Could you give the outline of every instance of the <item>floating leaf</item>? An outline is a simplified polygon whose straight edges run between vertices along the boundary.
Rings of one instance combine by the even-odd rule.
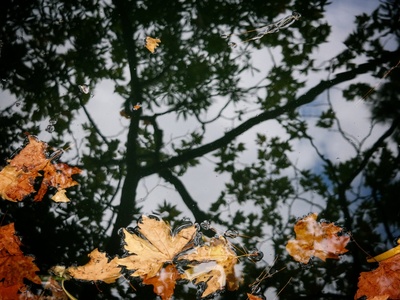
[[[93,281],[99,280],[108,283],[112,283],[116,281],[121,275],[121,269],[118,265],[118,257],[111,260],[108,259],[105,253],[98,251],[98,249],[94,249],[88,256],[90,257],[90,261],[86,265],[78,267],[71,267],[66,270],[67,274],[68,274],[74,278],[77,279]]]
[[[294,230],[296,234],[296,240],[291,240],[286,244],[286,249],[295,260],[305,264],[307,264],[312,256],[318,257],[324,261],[328,258],[338,259],[340,254],[346,253],[348,251],[345,247],[350,240],[350,236],[338,236],[338,233],[342,231],[342,228],[337,226],[332,223],[323,222],[321,223],[316,222],[317,217],[317,213],[313,213],[298,221],[294,227]]]
[[[35,258],[24,255],[20,248],[21,243],[19,239],[15,234],[14,224],[13,223],[0,227],[0,299],[19,299],[19,292],[26,290],[24,282],[25,278],[37,284],[42,282],[35,272],[40,271],[33,262]]]
[[[146,37],[146,42],[145,47],[152,53],[154,53],[156,47],[158,47],[161,42],[161,40],[157,38]]]
[[[35,201],[41,201],[46,193],[49,186],[57,188],[59,192],[53,197],[53,201],[64,202],[70,201],[65,195],[65,189],[78,184],[71,176],[82,172],[78,167],[71,167],[64,163],[53,164],[53,158],[47,158],[45,152],[48,147],[46,143],[40,141],[36,138],[28,135],[29,142],[9,163],[0,173],[0,196],[4,199],[15,202],[23,200],[27,196],[35,192],[34,186],[36,178],[43,177],[38,191],[34,198]]]
[[[228,241],[222,236],[218,238],[212,238],[209,242],[202,246],[198,246],[179,257],[179,260],[187,260],[192,262],[193,266],[185,272],[183,278],[190,280],[194,280],[195,284],[202,282],[206,283],[206,287],[201,296],[202,297],[206,297],[222,289],[226,286],[228,290],[236,290],[238,287],[238,280],[235,274],[234,268],[238,260],[236,254],[232,249]]]
[[[389,299],[400,299],[400,254],[397,254],[389,258],[381,261],[378,268],[372,271],[368,272],[361,272],[358,283],[358,290],[356,294],[355,299],[365,296],[369,299],[380,299],[384,300]]]
[[[196,227],[193,225],[182,229],[172,236],[170,226],[164,222],[143,215],[141,220],[138,224],[138,231],[143,237],[131,233],[123,229],[125,245],[124,248],[130,255],[119,260],[119,264],[130,270],[136,271],[130,275],[133,277],[150,278],[156,276],[165,263],[171,263],[177,254],[181,252],[188,243],[192,241],[197,231]]]

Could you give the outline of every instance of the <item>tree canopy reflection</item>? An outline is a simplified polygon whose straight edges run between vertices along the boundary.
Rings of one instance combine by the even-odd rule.
[[[350,298],[355,294],[358,274],[367,267],[362,251],[353,243],[346,260],[321,264],[315,260],[312,268],[302,269],[288,257],[284,250],[299,212],[317,210],[326,220],[341,222],[364,249],[374,253],[388,246],[399,234],[399,148],[399,103],[398,99],[399,57],[399,1],[385,1],[370,15],[362,14],[355,17],[355,26],[344,42],[346,49],[340,52],[332,51],[329,61],[320,61],[316,53],[329,39],[332,26],[324,19],[330,4],[326,0],[273,2],[263,1],[173,1],[166,4],[162,1],[30,1],[20,5],[8,0],[1,3],[0,32],[1,41],[0,74],[3,91],[15,97],[15,103],[1,108],[0,152],[4,162],[22,142],[24,132],[39,135],[49,124],[55,127],[49,145],[75,144],[69,154],[70,164],[75,163],[85,172],[70,197],[75,200],[69,206],[26,202],[18,207],[1,201],[3,223],[14,221],[28,252],[34,254],[43,274],[54,264],[82,262],[93,248],[99,247],[116,254],[121,252],[119,229],[128,226],[147,204],[138,200],[138,190],[143,179],[155,175],[178,191],[180,198],[162,203],[156,211],[172,222],[179,222],[182,210],[190,210],[196,221],[210,220],[252,239],[241,238],[241,243],[248,249],[266,247],[269,258],[278,256],[274,269],[288,268],[261,283],[260,290],[275,289],[282,299],[314,298],[319,299]],[[97,98],[77,88],[85,84],[92,91],[105,80],[113,82],[115,95],[126,115],[121,118],[126,125],[118,136],[106,136],[87,105]],[[215,186],[220,192],[218,199],[208,199],[210,208],[206,211],[185,184],[188,172],[202,166],[205,160],[213,162],[214,174],[227,177],[225,186]],[[269,24],[293,12],[298,12],[303,16],[289,27],[232,49],[220,35],[224,32],[241,32]],[[94,296],[105,299],[130,297],[154,299],[151,289],[141,288],[134,290],[121,285],[95,287],[78,283],[68,287],[83,299]],[[371,112],[370,131],[364,137],[353,137],[342,123],[338,102],[345,103],[357,114],[358,109],[367,105]],[[228,299],[245,299],[246,287],[255,281],[266,265],[243,261],[244,282],[238,292],[220,295]],[[338,160],[332,158],[318,139],[333,131],[350,150],[348,157]],[[312,168],[298,167],[297,145],[307,145],[316,162]],[[153,55],[143,46],[146,36],[161,38],[160,46]],[[182,137],[171,132],[170,122],[187,126],[187,133]],[[176,292],[176,299],[184,299],[196,292],[181,289]],[[274,123],[283,133],[277,134],[266,129]],[[250,163],[246,158],[250,150],[254,154]],[[251,74],[261,75],[261,80],[253,80]],[[262,53],[262,60],[254,58],[256,53]],[[370,78],[379,84],[371,87]],[[138,103],[143,109],[132,109]],[[372,88],[373,92],[361,99]],[[107,124],[107,111],[103,119]]]

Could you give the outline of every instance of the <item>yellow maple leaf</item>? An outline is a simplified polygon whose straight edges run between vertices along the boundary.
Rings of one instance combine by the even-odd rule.
[[[123,229],[125,245],[124,248],[130,255],[126,257],[119,259],[118,264],[124,266],[129,270],[136,271],[130,275],[133,277],[150,278],[156,276],[165,263],[172,263],[175,256],[184,250],[186,245],[192,241],[197,231],[196,227],[193,225],[183,228],[174,235],[172,235],[170,226],[166,223],[143,215],[140,222],[138,222],[138,230],[142,237],[131,233]]]
[[[116,281],[121,275],[121,269],[118,265],[118,258],[115,258],[109,261],[105,253],[98,251],[98,249],[94,249],[88,256],[90,257],[90,261],[86,265],[77,267],[70,267],[66,269],[66,273],[76,279],[86,280],[93,281],[99,280],[108,283],[112,283]]]
[[[158,47],[161,42],[161,40],[157,38],[152,38],[148,36],[147,38],[146,36],[146,42],[145,47],[152,53],[154,53],[156,47]]]
[[[205,282],[207,286],[200,297],[206,297],[217,291],[222,289],[226,286],[228,290],[236,290],[238,287],[238,280],[235,274],[234,268],[238,261],[236,254],[232,249],[228,241],[222,236],[218,238],[213,238],[206,244],[194,248],[187,253],[179,257],[179,260],[187,260],[193,263],[193,267],[185,272],[182,277],[195,282],[196,285],[201,282]]]

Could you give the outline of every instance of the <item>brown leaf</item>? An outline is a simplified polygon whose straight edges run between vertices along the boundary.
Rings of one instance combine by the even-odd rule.
[[[358,290],[355,296],[355,300],[365,295],[369,299],[400,299],[400,254],[398,254],[380,262],[378,268],[372,271],[368,272],[361,272],[358,283]]]
[[[163,221],[156,220],[143,215],[141,220],[138,224],[138,229],[143,238],[124,229],[123,229],[125,245],[124,247],[130,255],[126,257],[119,259],[119,264],[130,270],[136,271],[130,275],[133,277],[150,278],[156,276],[165,263],[171,263],[176,255],[182,251],[188,243],[192,241],[197,231],[196,227],[193,225],[182,229],[174,235],[172,235],[170,226]]]
[[[143,283],[147,285],[153,285],[153,292],[160,296],[162,300],[168,300],[172,297],[177,280],[181,278],[181,276],[178,271],[174,265],[169,265],[160,270],[155,277],[150,278],[146,277],[143,279]]]
[[[158,47],[161,42],[161,40],[157,38],[146,37],[146,42],[145,47],[152,53],[154,53],[156,47]]]
[[[82,172],[79,168],[69,166],[63,163],[53,164],[51,159],[46,157],[45,152],[48,147],[46,143],[40,141],[36,138],[32,136],[28,136],[29,142],[9,163],[0,173],[0,197],[14,202],[23,200],[25,197],[35,192],[34,186],[35,180],[43,174],[43,178],[39,189],[33,200],[40,202],[50,186],[57,188],[60,193],[54,198],[63,201],[61,202],[69,201],[68,197],[62,195],[64,189],[77,185],[78,183],[72,179],[72,175]]]
[[[112,283],[116,281],[121,275],[121,269],[118,265],[118,258],[115,258],[109,261],[105,253],[98,251],[98,249],[94,249],[88,256],[90,257],[90,261],[86,265],[78,267],[71,267],[66,270],[68,274],[76,279],[86,280],[93,281],[99,280],[108,283]]]
[[[13,223],[0,227],[0,299],[18,299],[19,295],[16,294],[25,288],[24,279],[25,278],[37,284],[42,282],[35,272],[40,271],[33,262],[34,258],[33,257],[25,256],[20,249],[21,242],[15,234],[14,224]]]
[[[350,236],[338,236],[338,233],[342,231],[341,227],[336,226],[332,223],[323,222],[321,223],[316,222],[317,217],[317,213],[313,213],[298,221],[294,227],[294,230],[296,234],[296,240],[291,240],[286,244],[286,249],[295,260],[305,264],[307,264],[312,256],[318,257],[324,261],[328,258],[338,259],[340,254],[346,253],[348,251],[345,247],[350,240]]]
[[[179,260],[187,260],[193,262],[193,267],[184,273],[183,278],[190,280],[194,280],[195,284],[202,282],[206,283],[206,288],[200,297],[206,297],[222,289],[226,286],[228,290],[236,290],[238,287],[238,280],[235,274],[234,268],[238,260],[235,252],[231,248],[229,242],[224,237],[220,236],[219,238],[213,238],[207,243],[205,245],[196,247],[185,254],[179,257]]]

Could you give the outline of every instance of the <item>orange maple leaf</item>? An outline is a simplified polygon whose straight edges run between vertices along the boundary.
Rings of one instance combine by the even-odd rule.
[[[368,272],[361,272],[358,283],[358,290],[355,296],[355,300],[365,295],[369,299],[380,299],[384,300],[389,299],[400,299],[400,254],[397,254],[389,258],[381,261],[378,268],[372,271]]]
[[[35,272],[40,271],[33,262],[34,258],[24,255],[20,248],[21,243],[19,239],[15,234],[14,224],[12,223],[7,225],[0,227],[0,299],[19,299],[19,293],[25,289],[24,278],[25,278],[37,284],[42,282]]]
[[[29,142],[9,163],[0,173],[0,197],[13,202],[20,201],[30,194],[35,192],[34,186],[36,178],[43,176],[39,189],[33,200],[40,202],[50,186],[57,188],[57,192],[52,198],[53,201],[60,202],[68,202],[69,200],[65,195],[65,189],[78,184],[77,182],[72,179],[72,175],[80,173],[80,169],[76,167],[71,167],[63,163],[53,164],[51,158],[47,158],[45,152],[48,147],[46,143],[40,141],[36,138],[28,135]]]
[[[161,42],[161,40],[157,38],[152,38],[148,36],[147,38],[146,36],[146,42],[145,47],[152,53],[154,53],[156,47],[158,47]]]
[[[332,223],[322,222],[320,223],[316,222],[317,217],[317,213],[313,213],[298,221],[293,228],[296,234],[296,240],[291,240],[286,244],[286,249],[295,260],[305,264],[307,264],[312,256],[315,256],[324,261],[328,258],[338,259],[340,254],[346,253],[348,251],[345,247],[350,240],[350,236],[338,236],[338,233],[342,231],[342,228],[337,226]]]
[[[98,249],[94,249],[88,256],[90,257],[90,261],[86,265],[77,267],[71,267],[66,269],[66,273],[76,279],[86,280],[90,281],[94,281],[98,280],[103,281],[107,283],[112,283],[116,281],[121,275],[121,269],[118,265],[118,257],[111,260],[108,259],[105,253],[98,251]]]
[[[222,289],[226,286],[228,290],[235,290],[239,287],[234,268],[238,261],[236,253],[231,249],[231,245],[229,243],[222,235],[217,238],[213,238],[207,243],[202,246],[198,246],[179,257],[179,260],[187,260],[192,262],[193,264],[192,268],[187,270],[182,277],[195,282],[195,284],[202,282],[206,282],[206,288],[202,293],[201,297],[206,297]]]

